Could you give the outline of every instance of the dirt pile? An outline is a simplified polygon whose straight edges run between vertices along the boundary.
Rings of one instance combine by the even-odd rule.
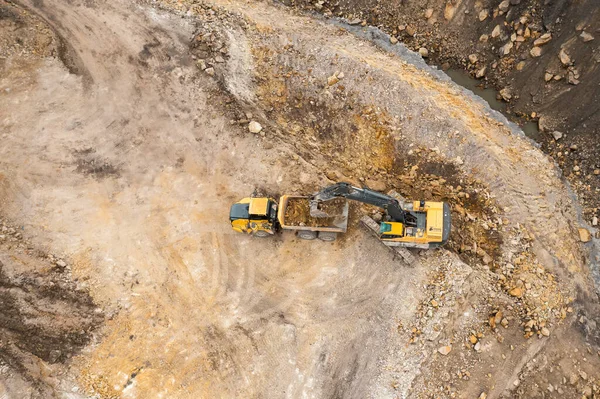
[[[313,217],[310,213],[310,202],[308,198],[290,198],[285,211],[284,216],[286,224],[293,226],[324,227],[331,227],[336,218],[336,215],[342,215],[344,206],[347,202],[343,199],[335,199],[322,204],[320,209],[332,216],[326,217]]]

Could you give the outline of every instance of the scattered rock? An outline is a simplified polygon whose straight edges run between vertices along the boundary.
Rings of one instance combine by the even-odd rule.
[[[479,398],[477,399],[487,399],[487,394],[486,392],[482,392],[479,396]]]
[[[514,296],[512,297],[520,298],[523,296],[523,292],[522,288],[518,287],[514,287],[509,291],[509,295]]]
[[[571,65],[572,62],[570,56],[566,53],[564,49],[561,49],[559,56],[561,62],[564,66],[568,66]]]
[[[547,44],[550,40],[551,42],[552,37],[551,33],[546,33],[544,34],[534,41],[534,46],[541,46]]]
[[[438,349],[438,352],[443,355],[445,356],[449,354],[452,349],[452,346],[450,345],[446,345],[448,346],[443,346]]]
[[[339,82],[340,79],[336,75],[332,75],[327,78],[327,82],[328,86],[330,86],[334,85]]]
[[[354,26],[354,25],[358,25],[361,24],[362,20],[358,18],[355,18],[355,19],[348,21],[348,24]]]
[[[510,5],[510,1],[509,0],[505,0],[501,2],[498,7],[499,10],[505,13],[507,11],[508,11]]]
[[[472,64],[476,64],[478,60],[478,58],[477,54],[470,54],[468,57],[470,63]]]
[[[482,343],[478,342],[474,345],[473,349],[477,352],[480,352],[481,350],[481,344]]]
[[[430,8],[425,11],[425,17],[426,19],[430,19],[432,16],[434,11],[433,8]]]
[[[201,59],[196,62],[197,67],[201,70],[204,71],[207,67],[206,63],[204,59]]]
[[[591,221],[592,226],[597,226],[598,224],[598,217],[594,216]]]
[[[420,48],[419,49],[419,53],[423,58],[427,58],[429,54],[428,50],[426,48],[422,47]]]
[[[500,25],[496,25],[493,30],[491,34],[492,39],[493,38],[497,38],[501,33],[501,27]]]
[[[262,128],[261,124],[255,121],[251,121],[248,126],[249,131],[252,133],[257,134],[261,132],[263,128]]]
[[[535,58],[540,57],[542,53],[542,49],[539,47],[533,47],[530,51],[530,55]]]
[[[512,49],[514,45],[512,41],[510,41],[505,44],[505,45],[501,47],[500,52],[500,54],[505,56],[510,54],[510,52]]]
[[[477,343],[478,341],[477,337],[475,335],[471,335],[469,338],[469,340],[473,345]]]
[[[524,68],[526,64],[525,61],[521,61],[516,65],[516,69],[519,71],[522,71]]]
[[[66,267],[67,265],[65,261],[61,259],[59,259],[56,263],[57,266],[62,267]]]
[[[553,138],[557,141],[559,140],[563,137],[563,133],[559,131],[553,131],[552,134]]]
[[[580,241],[586,243],[590,241],[591,239],[591,235],[589,231],[585,228],[580,228],[578,229]]]
[[[579,379],[579,376],[573,373],[572,373],[569,378],[569,381],[570,385],[576,385]]]
[[[580,38],[582,38],[583,42],[588,42],[594,40],[594,36],[591,35],[591,34],[584,31],[580,34]]]
[[[479,21],[483,21],[487,18],[489,14],[489,10],[485,9],[481,10],[478,17],[479,19]]]
[[[501,97],[505,102],[509,102],[512,98],[512,94],[511,94],[509,89],[507,88],[503,88],[499,93]]]
[[[390,43],[392,44],[396,44],[398,43],[398,39],[394,36],[391,36],[390,39]]]
[[[411,25],[408,25],[405,30],[408,35],[414,37],[416,33],[416,29]]]
[[[485,66],[476,71],[476,78],[478,78],[479,79],[484,77],[487,70],[487,66]]]
[[[485,43],[489,40],[489,36],[486,34],[482,34],[479,39],[480,42]]]
[[[580,83],[577,77],[574,73],[570,71],[568,74],[567,81],[569,84],[573,85],[577,85]]]
[[[214,68],[210,67],[209,67],[205,69],[204,68],[204,72],[210,76],[214,76],[215,72]]]
[[[387,186],[383,181],[372,179],[367,179],[366,183],[368,187],[375,191],[384,192],[386,191],[387,187]]]
[[[554,75],[552,73],[546,72],[544,76],[545,83],[546,82],[548,82],[553,79]]]
[[[538,119],[538,130],[544,132],[549,130],[548,122],[546,117],[542,116],[541,115]]]
[[[541,333],[542,335],[547,337],[550,336],[550,332],[548,328],[544,327],[541,329]]]

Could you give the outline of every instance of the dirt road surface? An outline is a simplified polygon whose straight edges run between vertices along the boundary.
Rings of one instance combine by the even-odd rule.
[[[0,285],[3,310],[17,297],[11,287],[20,281],[17,260],[32,252],[41,276],[49,268],[71,282],[63,288],[83,303],[73,311],[85,327],[75,346],[52,357],[32,348],[20,330],[0,325],[0,397],[137,398],[262,397],[351,398],[521,396],[591,397],[598,388],[597,301],[588,268],[588,248],[579,243],[577,209],[554,164],[501,117],[408,54],[391,54],[332,25],[262,2],[219,1],[215,3],[95,1],[68,4],[57,0],[23,1],[2,14],[0,29],[22,33],[42,29],[48,40],[30,45],[47,51],[23,51],[29,42],[15,41],[3,60],[0,81],[0,213],[7,221],[2,250],[7,276]],[[455,227],[448,249],[416,253],[419,267],[408,266],[355,224],[337,243],[305,242],[289,234],[262,241],[234,233],[226,220],[231,203],[253,192],[305,194],[338,178],[396,189],[405,195],[453,201]],[[248,121],[257,120],[265,127],[261,135],[248,133]],[[371,209],[353,207],[353,219]],[[57,327],[55,335],[64,338],[71,330]],[[52,305],[68,311],[71,302]]]

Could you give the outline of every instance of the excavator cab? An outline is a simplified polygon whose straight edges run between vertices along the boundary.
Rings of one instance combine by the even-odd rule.
[[[382,222],[380,225],[380,234],[382,239],[387,239],[400,238],[404,236],[404,224],[397,222]]]
[[[438,247],[443,245],[448,241],[450,230],[450,209],[448,204],[442,202],[424,201],[414,201],[412,202],[404,203],[404,213],[405,211],[404,223],[392,221],[383,221],[380,225],[379,233],[382,241],[389,246],[401,246],[425,249]]]
[[[277,228],[277,204],[274,199],[265,197],[259,198],[254,198],[248,197],[241,200],[231,206],[230,213],[230,221],[234,231],[250,234],[259,237],[265,237],[274,234]]]

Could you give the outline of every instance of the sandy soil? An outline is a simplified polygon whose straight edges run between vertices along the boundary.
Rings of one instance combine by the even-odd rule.
[[[82,318],[94,313],[75,349],[47,370],[43,387],[16,363],[2,365],[0,394],[46,397],[48,392],[65,397],[137,398],[182,397],[476,397],[485,391],[490,397],[530,397],[540,389],[547,395],[576,397],[597,390],[599,362],[596,299],[587,266],[588,248],[578,243],[576,207],[551,161],[496,114],[407,54],[390,54],[335,27],[266,3],[219,2],[203,5],[180,2],[85,2],[74,4],[46,0],[23,2],[22,6],[52,30],[65,52],[27,58],[9,54],[0,79],[2,139],[0,150],[0,213],[20,229],[28,247],[66,259],[74,288],[91,295]],[[455,224],[449,249],[416,253],[420,266],[410,269],[355,224],[338,243],[304,242],[290,234],[259,241],[232,232],[226,218],[230,204],[258,188],[265,193],[310,193],[333,180],[346,179],[394,188],[408,197],[452,200]],[[52,360],[31,349],[27,356],[44,367]],[[247,123],[257,119],[264,127],[263,135],[248,133]],[[363,209],[352,209],[355,221]]]

